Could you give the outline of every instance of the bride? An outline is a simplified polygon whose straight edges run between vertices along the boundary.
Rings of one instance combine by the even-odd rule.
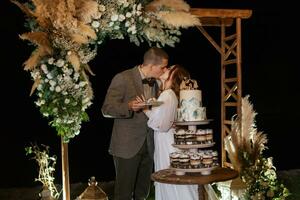
[[[159,96],[157,100],[163,102],[163,104],[157,107],[154,107],[150,110],[145,108],[144,112],[148,117],[148,126],[154,130],[154,144],[155,148],[154,153],[154,166],[156,171],[169,168],[170,164],[169,154],[177,150],[179,150],[172,146],[174,142],[174,129],[172,125],[176,117],[176,113],[178,105],[178,99],[179,95],[180,85],[184,77],[189,77],[189,73],[185,69],[178,65],[175,65],[168,69],[160,78],[162,85],[162,91]],[[167,184],[155,182],[155,200],[197,200],[198,196],[197,185],[179,185]],[[137,97],[137,100],[142,103],[146,100],[142,97]]]

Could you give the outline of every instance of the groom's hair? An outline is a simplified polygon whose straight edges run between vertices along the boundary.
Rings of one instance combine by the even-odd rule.
[[[163,59],[167,59],[168,61],[169,57],[168,55],[163,49],[156,47],[152,47],[147,51],[145,52],[143,60],[143,64],[146,65],[151,64],[158,65],[156,64],[161,64]]]

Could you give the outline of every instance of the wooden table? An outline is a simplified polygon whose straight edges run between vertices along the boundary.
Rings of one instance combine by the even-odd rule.
[[[152,180],[157,182],[171,184],[187,185],[189,184],[198,185],[199,199],[206,199],[207,197],[205,193],[203,185],[208,184],[215,182],[218,182],[230,180],[238,177],[238,172],[234,170],[227,168],[221,168],[221,167],[214,170],[212,170],[210,175],[201,175],[201,173],[187,173],[187,172],[183,175],[176,175],[174,170],[170,169],[166,169],[162,170],[156,172],[151,175]]]

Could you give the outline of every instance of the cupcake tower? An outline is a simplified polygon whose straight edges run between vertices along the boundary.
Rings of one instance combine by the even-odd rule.
[[[213,130],[209,128],[205,129],[197,129],[197,125],[194,121],[191,126],[189,122],[175,122],[178,128],[176,130],[174,134],[174,142],[173,146],[178,148],[179,151],[173,152],[169,155],[171,168],[174,169],[177,175],[183,175],[187,172],[201,172],[202,175],[206,175],[211,174],[212,170],[219,166],[218,159],[218,152],[207,148],[211,147],[215,144],[213,140]],[[208,124],[209,120],[199,122],[199,125],[204,124]],[[188,129],[183,129],[184,125],[188,127]]]

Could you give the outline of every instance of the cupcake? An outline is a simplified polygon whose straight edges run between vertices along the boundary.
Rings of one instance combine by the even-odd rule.
[[[198,144],[204,144],[206,141],[206,131],[201,129],[198,129],[196,133],[196,140]]]
[[[201,156],[197,153],[195,153],[191,155],[190,158],[190,162],[191,168],[200,168],[201,162]]]
[[[202,158],[202,163],[204,166],[205,167],[211,167],[213,163],[213,159],[212,155],[206,154],[204,154]]]
[[[218,166],[219,165],[218,160],[218,152],[217,151],[213,151],[212,154],[213,159],[212,157],[213,161],[213,166]]]
[[[212,143],[213,141],[213,130],[211,129],[206,129],[206,139],[207,143]]]
[[[186,132],[185,139],[186,144],[189,145],[196,144],[196,138],[195,131],[191,130],[187,130]]]
[[[171,167],[177,168],[179,164],[179,153],[177,152],[172,152],[170,155],[170,163]]]
[[[181,152],[179,156],[179,167],[185,169],[191,168],[190,167],[190,160],[189,155],[185,154],[187,153]]]
[[[185,144],[185,134],[186,134],[184,129],[177,129],[179,130],[175,131],[174,137],[175,141],[175,144]]]

